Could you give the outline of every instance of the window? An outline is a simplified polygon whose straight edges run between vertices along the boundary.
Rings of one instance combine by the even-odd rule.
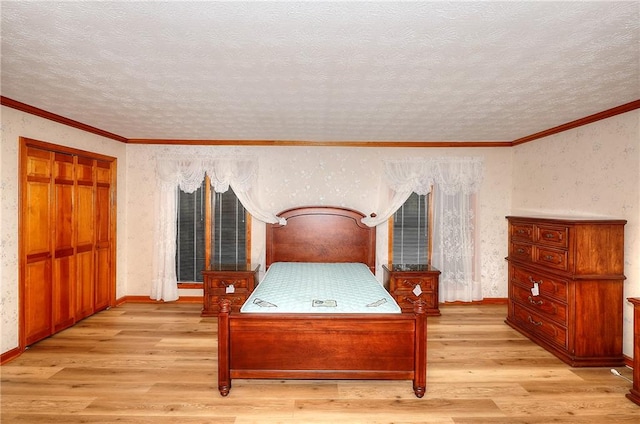
[[[403,205],[395,212],[390,221],[390,241],[391,251],[389,255],[392,263],[397,264],[429,264],[431,261],[431,237],[430,228],[431,218],[430,195],[419,195],[413,192]]]
[[[245,263],[246,261],[246,213],[244,208],[233,191],[230,189],[223,193],[215,193],[214,234],[214,251],[210,263],[215,265]]]
[[[224,193],[216,193],[211,190],[209,180],[207,176],[201,187],[193,193],[185,193],[178,189],[178,210],[176,242],[176,273],[178,282],[203,282],[201,271],[219,265],[245,263],[250,256],[247,245],[250,217],[231,188]]]

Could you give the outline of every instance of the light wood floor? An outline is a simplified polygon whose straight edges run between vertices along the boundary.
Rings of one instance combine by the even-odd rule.
[[[429,318],[427,394],[421,399],[414,397],[410,381],[258,381],[236,380],[229,396],[223,399],[217,391],[216,318],[200,318],[198,305],[188,304],[170,305],[126,304],[86,319],[75,326],[33,346],[18,358],[1,367],[1,423],[333,423],[454,423],[458,424],[515,423],[640,423],[640,408],[624,397],[632,383],[612,374],[609,368],[570,368],[504,324],[506,306],[444,306],[441,317]],[[630,369],[617,368],[624,377],[631,378]]]

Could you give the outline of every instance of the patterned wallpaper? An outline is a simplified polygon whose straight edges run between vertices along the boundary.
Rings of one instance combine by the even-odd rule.
[[[539,140],[523,144],[513,149],[512,209],[514,214],[580,215],[626,219],[625,234],[625,297],[640,297],[640,241],[639,237],[640,211],[640,111],[636,110]],[[632,305],[625,301],[624,318],[624,353],[632,357]]]
[[[507,297],[506,274],[506,215],[517,211],[597,214],[628,219],[626,238],[626,295],[640,295],[638,283],[640,248],[637,238],[640,207],[638,125],[640,112],[635,111],[587,126],[513,148],[486,148],[378,149],[374,148],[179,146],[125,145],[3,107],[2,112],[1,178],[2,204],[0,211],[1,335],[1,351],[5,352],[17,346],[18,289],[17,260],[17,190],[18,136],[24,136],[118,157],[118,215],[117,296],[150,294],[153,224],[155,209],[155,157],[159,155],[254,155],[259,158],[259,198],[275,211],[302,205],[339,205],[369,213],[375,210],[380,190],[382,159],[455,155],[483,157],[486,173],[478,198],[478,228],[477,241],[481,282],[484,297]],[[254,220],[252,257],[257,261],[264,259],[264,225]],[[378,263],[386,262],[386,228],[378,228]],[[630,355],[630,311],[625,310],[625,354]],[[199,294],[197,291],[182,291],[181,295]]]
[[[378,196],[386,194],[380,185],[384,158],[398,158],[454,155],[459,156],[481,156],[485,162],[486,175],[478,198],[479,207],[477,244],[479,253],[480,276],[485,297],[506,297],[506,265],[504,259],[506,255],[506,221],[504,217],[508,213],[510,194],[511,150],[506,148],[466,149],[420,149],[400,148],[396,149],[308,147],[257,147],[128,145],[127,160],[132,165],[127,172],[127,224],[137,230],[127,232],[127,257],[152,258],[153,209],[149,206],[154,204],[153,185],[155,157],[169,155],[250,155],[259,158],[258,197],[274,213],[293,207],[307,205],[328,205],[352,208],[367,214],[377,211]],[[150,260],[134,261],[127,271],[128,295],[147,295],[149,291]],[[252,257],[254,262],[264,263],[264,225],[254,219],[252,230]],[[377,256],[378,268],[387,261],[387,242],[386,225],[377,227]],[[181,291],[181,295],[197,294],[192,291]]]
[[[0,352],[5,352],[18,346],[18,217],[16,212],[18,208],[18,182],[19,140],[20,136],[90,151],[116,157],[118,162],[117,226],[118,230],[117,249],[117,270],[116,291],[118,298],[126,294],[126,275],[123,271],[126,267],[124,236],[127,230],[126,219],[124,182],[126,178],[125,144],[62,125],[6,107],[2,107],[0,155],[1,159],[0,176],[0,190],[2,201],[0,208],[0,320],[1,327],[0,340]]]

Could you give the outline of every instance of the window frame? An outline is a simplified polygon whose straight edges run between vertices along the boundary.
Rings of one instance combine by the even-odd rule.
[[[212,200],[215,193],[211,187],[210,178],[205,175],[204,184],[205,202],[204,200],[205,210],[205,247],[204,251],[205,255],[205,270],[211,270],[211,260],[215,252],[213,244],[214,234],[214,220],[212,204]],[[251,235],[252,219],[250,213],[245,209],[245,245],[246,265],[251,264]],[[204,282],[192,281],[177,281],[178,289],[201,289]]]

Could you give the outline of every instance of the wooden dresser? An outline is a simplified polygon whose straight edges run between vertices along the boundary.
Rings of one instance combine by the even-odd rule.
[[[432,316],[440,316],[438,287],[440,271],[428,265],[395,264],[390,266],[383,265],[384,279],[384,285],[400,306],[403,312],[413,312],[414,308],[414,303],[418,300],[423,300],[426,304],[426,314]]]
[[[209,270],[202,271],[204,280],[203,289],[204,290],[202,316],[216,316],[219,311],[219,304],[222,299],[229,299],[231,303],[231,311],[237,312],[254,289],[259,279],[258,273],[260,265],[233,264],[229,265],[218,265]]]
[[[509,307],[506,323],[518,330],[571,366],[624,366],[622,350],[623,327],[623,271],[624,220],[563,219],[508,216],[509,245],[508,272]]]
[[[633,336],[633,380],[632,387],[626,397],[640,406],[640,298],[630,298],[628,299],[634,306],[634,316],[633,320],[634,324]]]

